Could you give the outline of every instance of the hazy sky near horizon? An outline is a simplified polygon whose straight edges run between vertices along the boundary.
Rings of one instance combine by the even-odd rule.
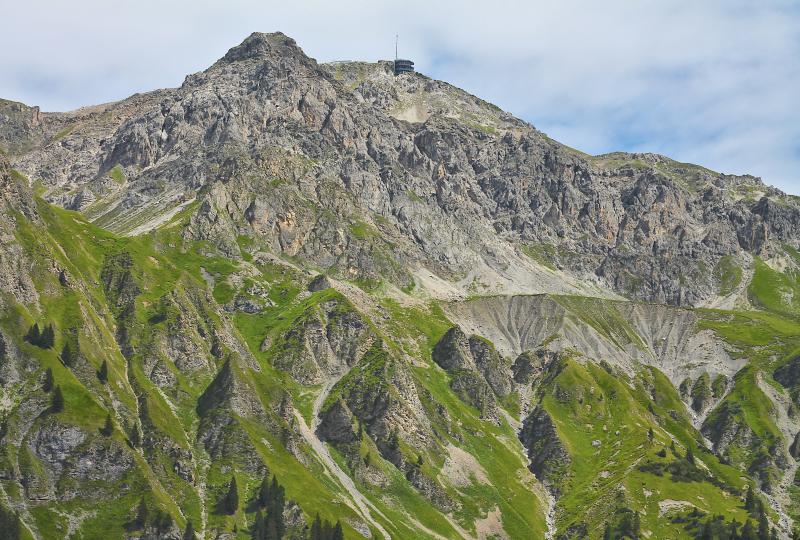
[[[800,1],[678,0],[521,2],[497,0],[491,2],[412,0],[389,2],[352,0],[292,2],[229,0],[225,2],[152,0],[30,0],[23,2],[0,0],[4,31],[0,33],[0,96],[57,111],[121,99],[135,92],[180,85],[186,75],[204,69],[253,31],[281,31],[297,40],[306,53],[320,61],[392,59],[395,35],[400,34],[400,55],[414,60],[421,72],[463,88],[519,116],[557,140],[590,154],[620,150],[656,152],[723,172],[761,176],[765,182],[800,195]]]

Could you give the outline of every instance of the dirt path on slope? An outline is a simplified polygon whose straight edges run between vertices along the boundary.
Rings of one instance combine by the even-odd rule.
[[[312,417],[312,427],[308,426],[300,413],[296,409],[294,413],[301,434],[316,453],[329,475],[340,483],[349,494],[352,502],[355,506],[350,505],[352,509],[364,518],[367,522],[378,530],[386,540],[391,540],[391,536],[382,525],[373,518],[371,512],[374,512],[387,521],[389,521],[358,489],[350,477],[343,471],[332,457],[326,445],[315,435],[320,421],[318,415],[324,402],[333,386],[338,382],[340,376],[332,379],[325,383],[314,403]]]
[[[788,449],[794,439],[795,434],[800,430],[797,420],[790,419],[787,413],[790,402],[788,396],[763,380],[760,372],[757,381],[759,387],[772,402],[775,408],[775,418],[776,424],[785,438],[785,447],[788,463],[780,483],[776,486],[774,494],[764,494],[773,509],[778,513],[779,519],[778,526],[786,535],[790,534],[794,523],[785,510],[791,505],[789,488],[793,482],[799,465],[797,461],[790,456]]]

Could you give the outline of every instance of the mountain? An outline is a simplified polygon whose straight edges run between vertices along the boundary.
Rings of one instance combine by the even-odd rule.
[[[653,154],[586,155],[548,138],[534,127],[451,85],[414,73],[394,76],[391,62],[318,64],[283,34],[253,34],[205,71],[188,76],[182,85],[63,114],[0,100],[0,520],[17,527],[21,538],[184,538],[267,538],[622,538],[726,538],[731,529],[788,538],[800,511],[800,481],[794,482],[800,448],[800,201],[750,176],[729,176]]]

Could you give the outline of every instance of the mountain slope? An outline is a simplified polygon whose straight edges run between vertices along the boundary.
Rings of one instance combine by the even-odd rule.
[[[341,525],[346,538],[601,538],[604,534],[694,538],[709,528],[760,520],[787,538],[798,514],[797,457],[800,326],[798,315],[800,208],[795,200],[752,177],[731,177],[650,154],[588,156],[559,144],[518,119],[448,84],[415,73],[394,78],[388,62],[316,64],[283,34],[253,34],[208,69],[188,77],[183,85],[68,113],[47,113],[13,102],[0,102],[0,312],[0,509],[18,517],[25,538],[180,538],[189,521],[202,538],[249,538],[268,526],[285,538],[310,538],[315,517]],[[261,496],[263,479],[276,482],[272,497]]]

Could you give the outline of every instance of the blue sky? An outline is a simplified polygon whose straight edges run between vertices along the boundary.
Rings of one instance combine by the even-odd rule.
[[[253,31],[281,31],[295,38],[308,55],[321,60],[392,58],[395,34],[399,32],[401,54],[413,58],[422,72],[455,84],[514,113],[561,142],[592,154],[621,150],[657,152],[727,173],[750,173],[791,193],[800,194],[800,2],[716,0],[511,2],[403,1],[273,2],[264,0],[194,1],[117,0],[27,1],[0,0],[5,27],[0,37],[0,96],[55,111],[120,99],[138,91],[179,85],[186,74],[202,70]]]

